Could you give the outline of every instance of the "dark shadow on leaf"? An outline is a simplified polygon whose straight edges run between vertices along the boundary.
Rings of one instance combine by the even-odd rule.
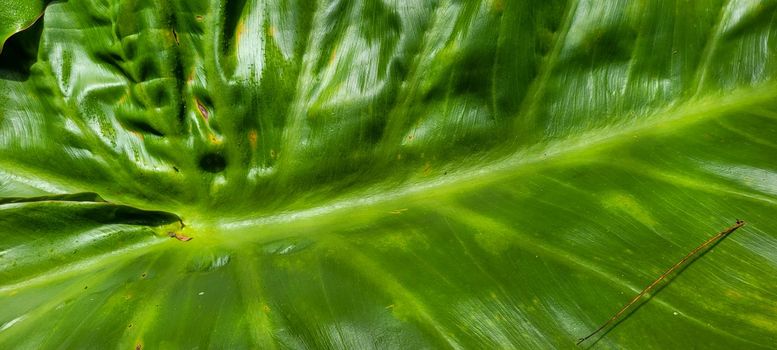
[[[123,224],[153,226],[159,226],[177,222],[183,223],[179,217],[172,213],[162,211],[144,210],[124,205],[114,204],[106,201],[96,193],[88,192],[79,193],[33,197],[0,197],[0,206],[12,204],[26,204],[33,205],[40,204],[47,205],[47,203],[53,204],[82,203],[88,205],[79,212],[79,216],[90,221],[105,224],[114,224],[119,223]]]
[[[61,201],[84,202],[106,202],[98,194],[91,192],[83,192],[81,193],[54,195],[31,197],[0,197],[0,205],[6,204],[35,202],[46,201]]]
[[[85,216],[90,218],[97,222],[108,224],[119,223],[134,225],[153,226],[159,226],[182,221],[177,215],[168,212],[160,211],[153,211],[143,210],[132,207],[121,205],[111,205],[101,210],[96,208],[91,214],[87,213]]]
[[[40,44],[43,25],[43,20],[39,19],[37,22],[27,29],[19,32],[10,37],[6,42],[0,55],[0,79],[19,81],[26,81],[29,77],[32,65],[37,61],[37,57]]]

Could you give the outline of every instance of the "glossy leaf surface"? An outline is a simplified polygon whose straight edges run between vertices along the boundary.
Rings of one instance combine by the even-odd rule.
[[[41,23],[12,37],[0,57],[0,317],[0,348],[549,348],[570,348],[669,266],[706,239],[742,218],[749,223],[685,269],[608,333],[583,345],[594,348],[773,348],[777,341],[777,250],[777,3],[768,1],[717,2],[549,1],[228,1],[73,0],[49,4]]]
[[[48,1],[32,0],[24,1],[2,0],[0,3],[1,12],[0,10],[0,53],[2,53],[5,41],[14,34],[31,26],[42,14],[44,6]]]

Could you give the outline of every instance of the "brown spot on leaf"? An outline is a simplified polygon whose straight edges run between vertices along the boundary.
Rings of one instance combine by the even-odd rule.
[[[256,130],[250,130],[248,133],[248,138],[250,145],[252,149],[255,149],[257,144],[258,135]]]
[[[328,61],[328,65],[332,65],[335,61],[337,56],[337,48],[333,49],[331,53]]]
[[[504,9],[504,1],[502,0],[493,0],[492,3],[492,9],[496,12],[502,12]]]
[[[244,31],[244,22],[241,20],[240,20],[237,25],[235,31],[235,41],[238,42],[239,42]]]
[[[203,118],[207,121],[209,118],[209,113],[207,109],[202,103],[199,99],[194,99],[196,100],[196,104],[199,111]]]
[[[168,232],[168,236],[184,242],[189,241],[193,238],[182,234],[181,234],[173,232]]]

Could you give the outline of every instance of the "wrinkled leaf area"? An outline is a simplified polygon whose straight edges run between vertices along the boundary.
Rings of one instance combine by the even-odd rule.
[[[631,2],[383,1],[350,2],[73,0],[50,4],[41,23],[8,39],[0,60],[0,348],[569,348],[685,253],[740,218],[749,222],[659,289],[613,329],[584,346],[612,348],[768,349],[777,344],[777,161],[777,71],[775,5],[770,3],[648,4]]]

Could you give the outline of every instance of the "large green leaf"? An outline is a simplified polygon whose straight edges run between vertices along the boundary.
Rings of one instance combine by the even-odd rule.
[[[598,348],[775,348],[777,341],[777,11],[775,1],[387,1],[234,1],[70,0],[49,5],[39,26],[10,38],[0,58],[0,198],[0,265],[0,348],[566,348],[600,324],[645,285],[698,244],[740,218],[749,222],[679,274],[608,332],[582,345]],[[2,8],[0,18],[14,15]]]

